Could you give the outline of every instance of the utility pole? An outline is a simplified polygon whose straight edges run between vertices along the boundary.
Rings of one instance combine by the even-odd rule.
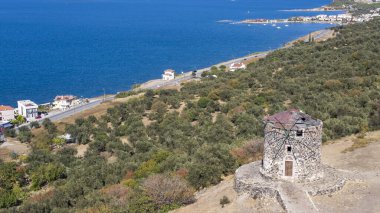
[[[105,88],[103,88],[103,103],[105,100]]]

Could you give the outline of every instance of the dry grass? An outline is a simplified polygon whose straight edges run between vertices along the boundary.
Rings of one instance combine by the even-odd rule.
[[[4,161],[5,162],[11,161],[10,155],[11,151],[7,149],[3,148],[0,148],[0,159]]]
[[[143,123],[145,127],[149,126],[153,121],[151,120],[146,116],[144,116],[142,120]]]
[[[11,153],[15,153],[20,156],[27,155],[30,151],[30,147],[27,143],[23,143],[19,142],[16,138],[7,138],[7,142],[6,142],[2,144],[0,142],[0,159],[6,162],[13,161],[15,160],[13,159],[12,159],[10,155]]]
[[[287,108],[289,108],[291,106],[292,102],[289,98],[287,101],[286,99],[283,103],[283,106]]]
[[[128,136],[123,136],[121,137],[120,138],[121,142],[124,144],[132,145],[131,144],[129,141]]]
[[[379,137],[377,136],[374,137],[368,136],[365,134],[360,134],[353,138],[352,141],[353,142],[351,146],[343,150],[342,153],[351,152],[355,150],[356,149],[365,147],[372,142],[373,142],[377,139],[379,139]]]
[[[88,144],[81,144],[74,147],[78,150],[77,151],[76,157],[80,157],[78,158],[84,157],[84,155],[87,150],[89,146]]]
[[[38,148],[44,149],[48,149],[49,147],[50,142],[48,138],[48,134],[42,126],[41,128],[35,129],[30,130],[32,131],[33,137],[31,141],[32,146]]]
[[[76,114],[61,120],[62,121],[56,122],[55,122],[59,131],[64,131],[66,124],[71,124],[75,123],[75,120],[81,118],[86,118],[92,115],[98,118],[101,116],[106,114],[108,108],[110,108],[120,104],[120,102],[118,101],[107,101],[93,108],[77,113]]]

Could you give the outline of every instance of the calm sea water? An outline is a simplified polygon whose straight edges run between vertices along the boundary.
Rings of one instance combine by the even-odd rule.
[[[242,56],[252,52],[277,48],[286,42],[313,31],[328,27],[324,24],[292,24],[279,30],[274,27],[259,25],[235,25],[216,22],[223,19],[239,20],[250,18],[283,18],[299,15],[315,15],[321,13],[303,12],[282,12],[278,10],[300,8],[314,8],[329,3],[329,0],[182,0],[0,0],[0,79],[1,85],[0,104],[16,105],[18,99],[31,99],[38,103],[48,102],[59,94],[73,94],[79,96],[90,97],[102,94],[104,88],[108,94],[129,89],[134,84],[160,77],[163,69],[172,68],[178,72],[191,70],[208,66],[226,60]]]

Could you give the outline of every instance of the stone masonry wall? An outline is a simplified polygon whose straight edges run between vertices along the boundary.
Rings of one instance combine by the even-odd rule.
[[[319,174],[319,166],[321,162],[322,125],[322,122],[319,126],[297,127],[291,130],[277,128],[270,124],[267,125],[265,129],[264,154],[263,165],[263,170],[264,174],[273,178],[289,178],[301,180],[310,180],[317,179],[324,174]],[[284,177],[285,171],[285,160],[293,161],[293,173],[292,177]],[[303,129],[303,136],[299,138],[296,134],[296,128]],[[291,150],[289,153],[286,147],[291,146]]]

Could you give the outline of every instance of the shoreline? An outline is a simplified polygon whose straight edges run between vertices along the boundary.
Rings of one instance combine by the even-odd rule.
[[[342,9],[337,9],[333,7],[326,5],[321,6],[316,8],[302,9],[294,9],[280,10],[278,11],[287,12],[329,12],[332,11],[330,12],[338,11],[336,12],[342,11],[346,11]]]
[[[248,64],[252,63],[256,60],[264,58],[270,53],[277,50],[291,47],[295,42],[304,40],[309,34],[313,35],[324,32],[330,30],[327,28],[311,32],[310,33],[289,41],[280,47],[270,50],[249,53],[249,54],[244,56],[225,61],[203,68],[197,70],[197,78],[192,77],[192,71],[185,71],[173,80],[165,81],[161,79],[152,79],[139,83],[139,86],[136,88],[131,88],[123,91],[119,91],[115,93],[111,93],[103,95],[97,95],[86,98],[91,101],[89,103],[80,105],[73,107],[66,111],[54,111],[47,116],[39,120],[41,123],[43,119],[48,118],[55,122],[62,120],[68,117],[75,116],[75,115],[98,106],[106,102],[112,101],[116,99],[116,95],[120,93],[127,92],[142,90],[153,89],[165,89],[166,87],[170,87],[179,85],[184,82],[195,79],[199,79],[199,78],[203,72],[208,71],[214,66],[218,67],[222,65],[228,66],[233,63],[240,63]]]
[[[113,99],[117,98],[115,96],[120,93],[139,90],[150,89],[156,89],[161,88],[167,86],[177,85],[181,83],[192,79],[192,71],[184,71],[176,77],[176,79],[168,81],[164,81],[159,78],[151,79],[138,83],[139,86],[137,88],[133,88],[134,85],[129,85],[128,89],[110,93],[107,94],[107,100]],[[321,30],[310,32],[306,35],[302,35],[295,39],[284,42],[284,44],[274,49],[269,49],[264,51],[258,52],[252,52],[246,55],[236,58],[225,61],[203,68],[197,70],[197,77],[200,77],[201,73],[202,73],[211,69],[211,67],[216,66],[218,67],[222,65],[228,66],[233,63],[238,63],[240,62],[246,64],[246,65],[258,59],[265,58],[267,54],[276,50],[289,47],[289,44],[291,44],[302,39],[304,37],[310,34],[316,33]],[[280,10],[283,11],[327,11],[325,5],[317,8],[306,9],[302,9]],[[86,98],[92,102],[103,101],[104,95],[99,94],[87,97]],[[244,20],[237,23],[242,24],[266,24],[261,22],[250,22],[253,20]],[[226,20],[228,19],[216,21],[222,23],[226,23],[235,22],[232,20]],[[295,22],[288,21],[283,23],[303,23],[301,22],[293,21]],[[80,108],[81,107],[76,106],[71,109]],[[145,86],[150,84],[153,84],[153,86]],[[317,22],[309,22],[312,23],[319,23]],[[322,30],[326,30],[328,28],[322,29]],[[44,105],[42,104],[36,104],[39,105]]]
[[[115,94],[107,94],[103,96],[98,95],[87,99],[91,100],[88,104],[77,106],[65,111],[58,112],[39,120],[40,123],[46,118],[50,119],[54,122],[61,122],[66,119],[71,118],[76,118],[76,116],[86,115],[86,113],[93,111],[103,111],[106,105],[107,108],[118,102],[117,94],[127,92],[138,91],[142,91],[148,89],[169,89],[177,86],[184,82],[194,80],[200,78],[192,78],[192,71],[187,71],[189,72],[185,72],[173,80],[165,81],[161,79],[152,79],[144,82],[140,84],[139,88],[132,88],[128,90],[122,91]],[[273,50],[269,50],[261,52],[254,52],[249,54],[245,56],[218,63],[211,66],[198,70],[197,76],[200,76],[202,72],[210,70],[212,66],[216,66],[218,67],[222,65],[228,66],[232,63],[241,62],[247,64],[252,63],[257,60],[264,58],[270,53],[274,51],[286,48],[292,47],[296,42],[301,41],[306,41],[309,35],[315,37],[317,42],[325,40],[332,35],[333,30],[327,28],[320,30],[314,31],[306,35],[301,36],[286,43],[280,47]],[[124,101],[124,98],[119,99]]]
[[[248,20],[244,20],[239,22],[235,22],[238,24],[284,24],[288,23],[293,24],[295,23],[300,24],[306,23],[304,24],[313,24],[311,23],[318,24],[341,24],[341,22],[335,21],[291,21],[283,19],[284,20],[279,20],[271,21],[273,20],[262,21]]]
[[[241,63],[248,64],[254,62],[250,60],[264,58],[270,53],[274,51],[293,46],[297,41],[305,41],[308,36],[310,35],[316,38],[316,42],[321,41],[328,39],[324,37],[330,37],[332,33],[331,34],[332,29],[327,28],[315,31],[314,31],[287,42],[282,46],[272,50],[268,50],[259,52],[253,52],[247,55],[218,63],[208,67],[197,70],[197,78],[204,72],[210,70],[214,66],[218,67],[222,65],[228,66],[233,63]],[[192,79],[191,77],[192,71],[186,71],[173,80],[165,81],[161,79],[152,79],[148,81],[141,83],[138,88],[127,90],[121,92],[135,91],[147,89],[161,89],[165,87],[175,86],[181,83]]]

